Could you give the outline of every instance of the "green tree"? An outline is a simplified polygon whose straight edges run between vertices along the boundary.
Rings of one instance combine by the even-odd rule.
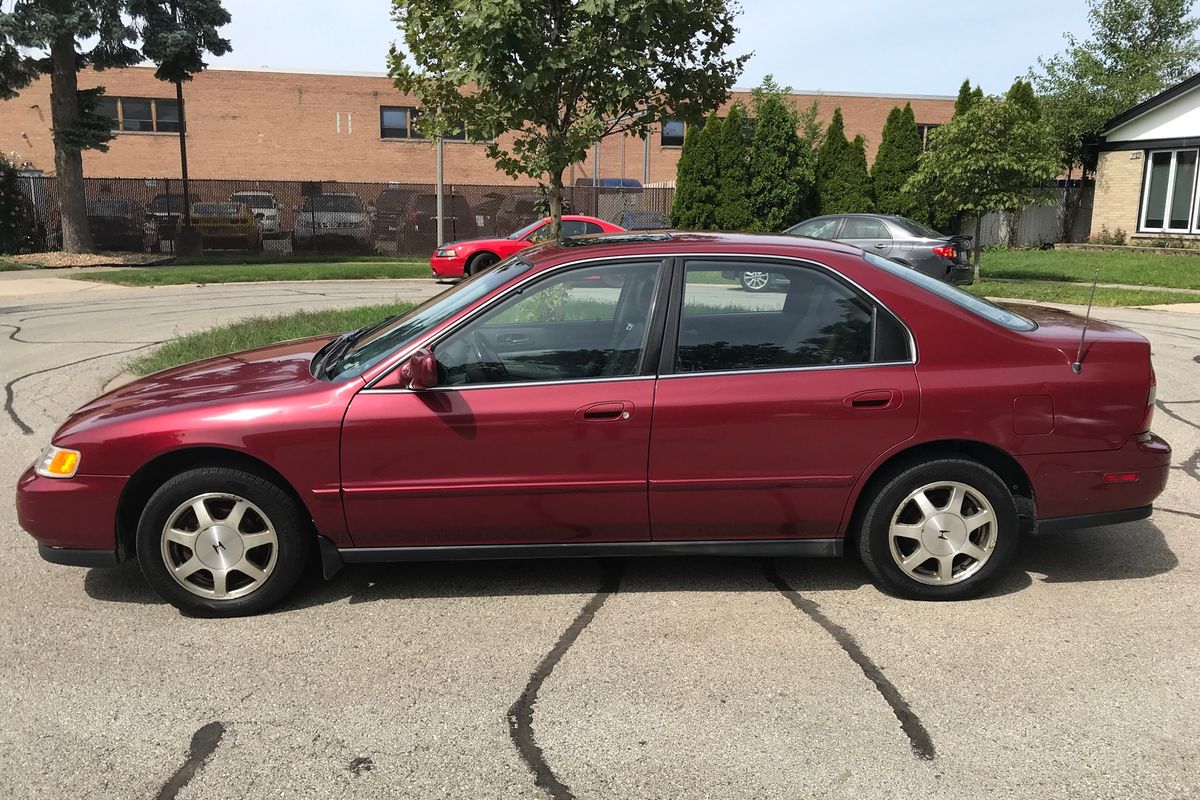
[[[929,215],[922,208],[918,198],[906,190],[906,184],[917,171],[922,150],[922,143],[911,104],[906,104],[904,108],[896,107],[889,113],[871,172],[877,212],[888,214],[897,214],[920,219]]]
[[[786,99],[791,89],[780,85],[769,74],[752,93],[752,107],[755,123],[750,149],[749,199],[752,230],[773,232],[778,231],[810,215],[814,176],[810,149],[807,153],[797,130],[800,121],[796,112]]]
[[[844,122],[841,109],[837,107],[825,136],[818,162],[818,190],[820,201],[820,213],[825,214],[871,212],[874,207],[865,151],[865,138],[860,134],[851,142],[845,137]]]
[[[956,115],[964,113],[970,109],[975,103],[985,98],[981,88],[977,86],[973,88],[969,79],[966,79],[961,86],[956,100],[954,114]]]
[[[1095,170],[1097,155],[1095,144],[1107,121],[1141,102],[1196,73],[1200,65],[1200,44],[1196,36],[1200,21],[1192,13],[1193,0],[1088,0],[1090,34],[1085,40],[1067,32],[1065,51],[1039,61],[1029,74],[1042,101],[1042,111],[1057,147],[1061,169],[1070,179],[1078,169],[1084,179]],[[1070,231],[1077,208],[1075,202],[1069,202],[1063,213],[1064,234]]]
[[[79,90],[78,71],[90,67],[98,70],[135,65],[144,60],[159,61],[158,54],[187,50],[182,31],[195,29],[195,21],[214,18],[213,6],[220,10],[219,0],[178,0],[172,3],[157,3],[152,0],[17,0],[10,12],[0,12],[0,100],[14,97],[40,75],[51,76],[51,121],[55,150],[55,167],[64,251],[89,253],[93,248],[84,199],[82,151],[91,149],[105,151],[113,136],[110,121],[94,112],[102,89]],[[166,32],[159,20],[166,7],[187,22]],[[139,32],[147,37],[145,50],[138,50]],[[195,62],[180,62],[189,67]]]
[[[1045,198],[1035,189],[1057,177],[1059,167],[1055,146],[1046,126],[1031,117],[1026,107],[1000,98],[986,98],[936,130],[936,145],[923,155],[919,169],[908,185],[910,191],[926,194],[937,207],[973,216],[976,220],[976,243],[979,239],[982,215],[1021,208]],[[975,268],[978,276],[979,247],[975,251]]]
[[[749,230],[752,220],[748,195],[750,182],[749,149],[746,138],[747,119],[743,106],[736,101],[730,108],[725,120],[721,123],[717,140],[717,170],[718,174],[717,227],[723,230]]]
[[[564,170],[584,160],[590,148],[608,135],[644,135],[667,115],[694,123],[724,102],[747,57],[727,57],[724,51],[734,43],[737,7],[727,0],[629,0],[621,3],[595,2],[463,0],[453,4],[438,0],[393,0],[393,16],[402,33],[402,49],[394,45],[389,57],[391,77],[400,91],[413,93],[428,112],[420,126],[426,134],[443,133],[460,124],[470,138],[488,140],[488,154],[509,176],[529,176],[545,182],[556,232],[561,224]]]
[[[677,178],[672,213],[672,226],[686,230],[712,230],[718,228],[719,182],[718,164],[720,140],[723,127],[720,120],[714,115],[704,125],[689,125],[677,167]]]

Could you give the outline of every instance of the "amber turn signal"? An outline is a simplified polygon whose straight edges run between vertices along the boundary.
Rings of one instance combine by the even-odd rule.
[[[80,461],[80,452],[51,445],[46,448],[41,455],[35,467],[36,473],[44,477],[53,478],[71,478],[76,474]]]

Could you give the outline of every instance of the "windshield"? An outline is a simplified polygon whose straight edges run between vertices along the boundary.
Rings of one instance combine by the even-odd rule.
[[[277,205],[272,195],[246,194],[236,194],[231,197],[231,202],[244,204],[253,209],[275,209]]]
[[[89,198],[86,200],[87,214],[94,216],[114,216],[123,217],[132,215],[132,201],[123,199],[107,198]]]
[[[408,344],[427,331],[530,268],[530,264],[522,259],[511,258],[461,283],[449,290],[432,298],[392,321],[358,343],[344,354],[338,363],[329,366],[327,373],[330,378],[350,374],[359,374]]]
[[[150,206],[153,211],[162,212],[182,212],[184,204],[182,195],[159,195],[153,199]]]
[[[941,239],[946,237],[941,233],[914,220],[902,217],[896,217],[891,219],[896,225],[907,232],[917,236],[935,239]]]
[[[193,213],[198,216],[221,217],[237,217],[241,212],[242,206],[235,203],[202,203],[193,205]]]
[[[931,276],[872,253],[864,253],[864,257],[871,264],[921,287],[981,317],[1014,331],[1033,331],[1038,326],[1032,320]]]
[[[540,227],[544,224],[544,220],[540,219],[525,226],[510,234],[507,238],[511,240],[517,240],[522,239]]]

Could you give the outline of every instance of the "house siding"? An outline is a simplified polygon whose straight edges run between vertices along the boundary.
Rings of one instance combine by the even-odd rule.
[[[1144,171],[1146,159],[1142,151],[1115,150],[1100,153],[1096,173],[1094,205],[1092,215],[1091,234],[1095,237],[1104,227],[1110,232],[1120,228],[1130,237],[1136,233]]]

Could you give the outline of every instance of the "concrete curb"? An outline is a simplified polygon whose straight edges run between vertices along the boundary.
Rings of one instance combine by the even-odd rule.
[[[103,392],[107,393],[137,380],[139,376],[127,371],[119,374],[108,381],[104,387]]]

